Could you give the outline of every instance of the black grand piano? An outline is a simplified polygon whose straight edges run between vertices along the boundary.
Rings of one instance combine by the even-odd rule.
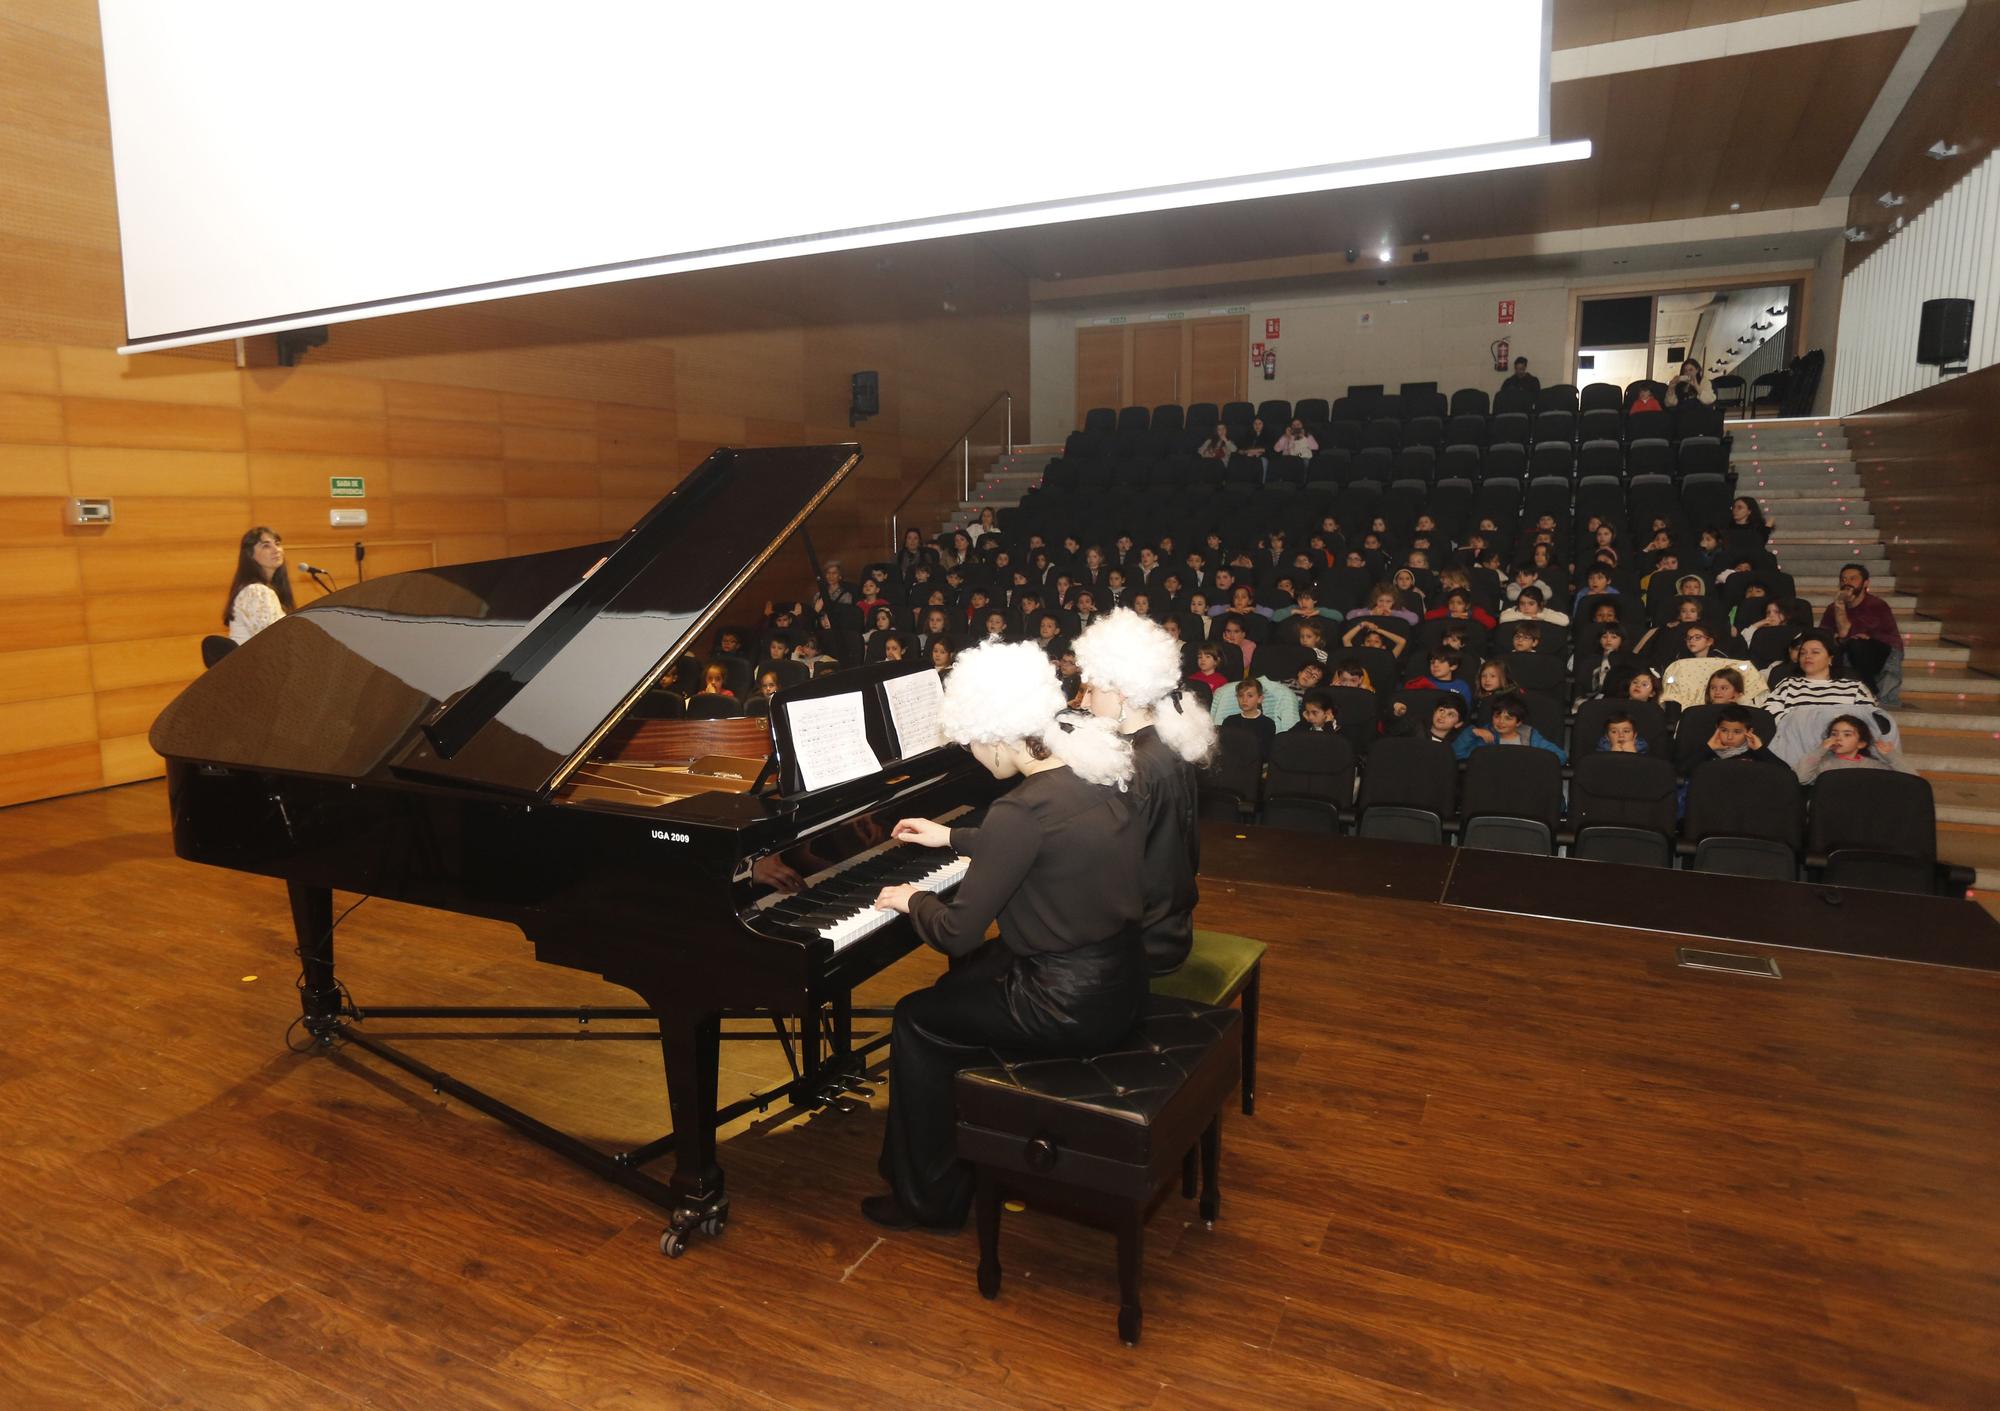
[[[860,1088],[850,991],[918,944],[906,919],[868,905],[887,881],[953,886],[964,860],[888,841],[896,817],[960,815],[988,801],[991,781],[960,749],[900,739],[888,698],[921,684],[922,663],[882,663],[834,673],[780,694],[767,721],[643,719],[643,701],[666,665],[690,649],[861,459],[856,446],[717,451],[616,543],[393,575],[328,595],[267,629],[191,684],[154,723],[151,744],[165,758],[176,852],[194,861],[285,879],[302,966],[303,1023],[317,1045],[360,1044],[668,1210],[663,1250],[678,1256],[695,1230],[719,1234],[728,1213],[716,1128],[756,1104],[816,1105]],[[432,1068],[365,1031],[364,1017],[657,1019],[673,1130],[645,1147],[608,1153]],[[333,889],[511,922],[532,942],[538,960],[595,973],[639,996],[635,1008],[355,1006],[335,976]],[[793,1081],[718,1109],[718,1048],[726,1019],[750,1018],[787,1042]],[[866,733],[865,772],[817,770],[790,725],[811,709]],[[643,1168],[671,1150],[676,1165],[665,1183]]]

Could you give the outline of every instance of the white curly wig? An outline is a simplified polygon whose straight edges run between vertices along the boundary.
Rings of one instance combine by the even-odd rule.
[[[958,655],[945,681],[941,723],[946,737],[962,745],[982,743],[1008,745],[1036,739],[1080,777],[1098,785],[1124,787],[1134,770],[1130,745],[1109,722],[1068,710],[1053,664],[1041,648],[1031,643],[983,644]]]
[[[1154,725],[1161,739],[1182,758],[1199,766],[1207,763],[1216,748],[1216,728],[1208,712],[1181,700],[1180,645],[1156,623],[1127,608],[1099,617],[1075,642],[1074,649],[1084,681],[1118,691],[1131,707],[1155,709]]]

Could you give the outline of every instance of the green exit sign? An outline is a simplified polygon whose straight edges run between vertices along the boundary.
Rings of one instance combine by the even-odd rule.
[[[334,498],[365,498],[365,478],[358,476],[332,476],[330,480],[330,495]]]

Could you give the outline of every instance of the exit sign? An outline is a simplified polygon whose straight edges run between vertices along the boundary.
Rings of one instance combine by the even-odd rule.
[[[358,476],[332,476],[330,480],[330,496],[334,498],[365,498],[365,478]]]

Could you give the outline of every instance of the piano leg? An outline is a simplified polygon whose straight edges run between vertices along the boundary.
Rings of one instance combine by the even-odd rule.
[[[305,1028],[320,1042],[330,1042],[340,1020],[341,998],[334,971],[332,891],[291,881],[287,888],[303,975],[301,994]]]
[[[668,1187],[674,1202],[660,1248],[670,1257],[679,1257],[695,1229],[712,1236],[723,1232],[729,1209],[722,1170],[717,1160],[715,1116],[718,1084],[720,1032],[720,1013],[692,1009],[639,992],[660,1016],[662,1049],[672,1118],[675,1168]]]

